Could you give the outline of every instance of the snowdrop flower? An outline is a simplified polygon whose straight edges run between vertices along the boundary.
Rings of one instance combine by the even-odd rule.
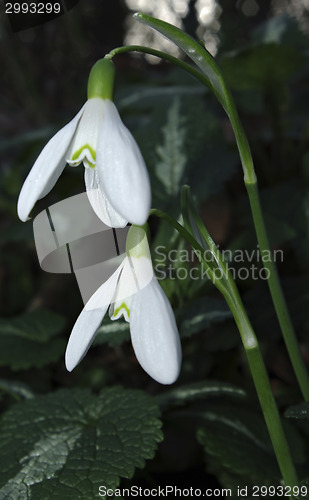
[[[85,306],[75,324],[68,342],[65,359],[67,368],[70,372],[81,360],[85,356],[108,309],[111,319],[115,320],[122,316],[130,325],[131,340],[137,359],[144,370],[156,381],[163,384],[172,384],[177,378],[180,370],[181,360],[181,347],[175,319],[171,306],[167,298],[154,275],[145,231],[141,227],[131,226],[126,240],[126,255],[117,269],[112,275],[92,296]]]
[[[88,83],[88,99],[77,115],[48,142],[38,157],[25,181],[19,196],[18,205],[18,215],[21,220],[26,221],[35,203],[49,193],[55,184],[67,163],[73,167],[83,163],[85,167],[85,183],[89,200],[98,217],[107,225],[111,227],[124,227],[129,222],[139,225],[143,225],[148,217],[151,201],[151,193],[148,173],[139,148],[130,132],[124,125],[112,100],[114,77],[114,65],[110,59],[100,59],[93,67],[90,73]]]

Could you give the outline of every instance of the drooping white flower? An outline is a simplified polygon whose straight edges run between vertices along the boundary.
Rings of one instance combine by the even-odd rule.
[[[137,358],[140,364],[149,375],[158,382],[164,384],[172,384],[177,378],[180,370],[181,360],[181,347],[176,323],[172,308],[167,298],[154,275],[149,250],[146,234],[142,228],[132,226],[129,231],[127,239],[127,254],[117,269],[112,275],[92,296],[85,306],[75,324],[68,342],[66,353],[66,366],[69,371],[73,370],[85,355],[93,341],[104,316],[109,308],[109,313],[112,320],[117,320],[122,314],[126,321],[130,323],[131,340]]]
[[[88,89],[88,99],[78,114],[48,142],[37,159],[24,183],[18,199],[18,215],[21,220],[26,221],[36,202],[50,192],[58,179],[67,163],[73,167],[83,163],[85,167],[85,183],[89,200],[98,217],[107,225],[111,227],[123,227],[129,222],[139,225],[143,225],[148,217],[151,201],[151,195],[149,178],[147,170],[139,148],[132,135],[124,125],[112,100],[113,64],[110,60],[101,59],[95,64],[89,76]]]

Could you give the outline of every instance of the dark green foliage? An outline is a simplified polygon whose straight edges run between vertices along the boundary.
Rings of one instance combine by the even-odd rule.
[[[24,403],[15,405],[11,410],[4,414],[0,422],[0,447],[1,453],[0,498],[18,500],[51,498],[56,499],[73,498],[77,500],[86,500],[96,497],[100,484],[110,488],[116,488],[121,477],[132,477],[135,467],[144,467],[146,459],[152,458],[158,442],[162,439],[158,409],[150,397],[139,391],[127,390],[116,387],[104,390],[96,397],[86,390],[62,390],[45,396],[41,396]]]
[[[204,448],[208,470],[217,476],[225,487],[231,488],[236,493],[236,486],[273,485],[279,484],[280,474],[275,458],[272,452],[265,425],[261,416],[247,410],[227,408],[215,408],[204,413],[205,424],[197,431],[197,438]]]
[[[49,363],[57,361],[62,355],[65,345],[64,340],[56,336],[63,330],[65,322],[64,318],[49,311],[40,310],[32,313],[22,315],[12,319],[0,319],[0,340],[1,344],[0,365],[9,365],[13,370],[26,369],[33,367],[40,368]]]

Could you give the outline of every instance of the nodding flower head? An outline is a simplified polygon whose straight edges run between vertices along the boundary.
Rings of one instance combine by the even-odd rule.
[[[146,233],[141,227],[131,226],[127,237],[126,254],[119,266],[109,279],[95,292],[85,306],[75,324],[68,342],[66,353],[66,366],[69,371],[73,370],[87,352],[108,309],[111,320],[115,320],[122,316],[130,325],[131,340],[137,359],[145,371],[156,381],[163,384],[171,384],[176,380],[179,374],[181,363],[181,345],[173,311],[167,298],[154,275]]]
[[[76,166],[83,162],[85,168],[85,184],[89,200],[98,217],[107,225],[111,227],[124,227],[128,222],[139,225],[143,225],[148,217],[151,201],[151,193],[148,173],[138,145],[132,135],[122,122],[115,105],[112,100],[114,77],[114,65],[110,59],[105,58],[98,61],[93,67],[90,73],[88,83],[88,99],[77,115],[50,140],[39,155],[23,185],[18,202],[18,214],[21,220],[27,220],[32,209],[37,201],[49,193],[58,179],[67,163],[71,166]]]

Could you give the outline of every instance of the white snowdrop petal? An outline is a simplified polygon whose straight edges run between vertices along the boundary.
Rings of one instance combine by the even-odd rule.
[[[93,209],[96,214],[107,226],[115,228],[121,227],[125,227],[129,221],[123,217],[113,208],[104,194],[103,190],[100,184],[99,179],[96,168],[85,168],[85,182],[88,199]]]
[[[68,371],[72,371],[83,358],[86,354],[94,339],[97,330],[107,310],[115,292],[120,273],[123,267],[123,262],[108,280],[94,293],[85,306],[78,318],[74,326],[69,339],[65,355],[65,363]]]
[[[131,309],[130,320],[131,340],[137,358],[142,367],[153,379],[162,384],[170,384],[176,381],[179,374],[181,363],[181,346],[176,323],[173,311],[167,298],[155,277],[154,277],[150,283],[136,294],[133,299]]]
[[[130,309],[131,307],[132,297],[137,291],[135,282],[135,278],[132,267],[130,261],[127,256],[124,260],[124,264],[112,302],[110,310],[110,318],[113,320],[119,319],[123,315],[125,320],[129,322]]]
[[[113,298],[113,303],[110,310],[110,316],[112,320],[117,320],[122,314],[126,321],[130,322],[130,313],[132,301],[136,293],[147,285],[152,279],[154,274],[152,264],[150,259],[144,257],[134,258],[126,257],[125,261],[115,294]]]
[[[66,164],[66,154],[76,129],[84,108],[84,106],[78,114],[49,141],[43,149],[33,166],[22,187],[19,197],[17,207],[18,216],[22,221],[26,221],[36,202],[48,194],[55,184],[62,172]]]
[[[126,257],[124,260],[124,264],[115,295],[113,298],[113,302],[117,302],[119,304],[122,302],[126,302],[127,299],[135,295],[140,290],[146,287],[152,279],[154,274],[151,260],[143,257],[137,258],[132,258]]]
[[[100,185],[104,187],[104,193],[115,210],[130,222],[139,225],[143,225],[148,218],[151,202],[151,193],[148,172],[138,146],[135,141],[132,135],[122,122],[114,103],[108,100],[105,100],[104,116],[99,133],[97,151],[96,165],[98,170]]]
[[[67,161],[71,166],[75,166],[84,161],[93,165],[96,163],[96,153],[99,129],[104,116],[105,102],[102,98],[93,98],[87,100],[84,107],[84,111],[69,151],[67,155]]]

